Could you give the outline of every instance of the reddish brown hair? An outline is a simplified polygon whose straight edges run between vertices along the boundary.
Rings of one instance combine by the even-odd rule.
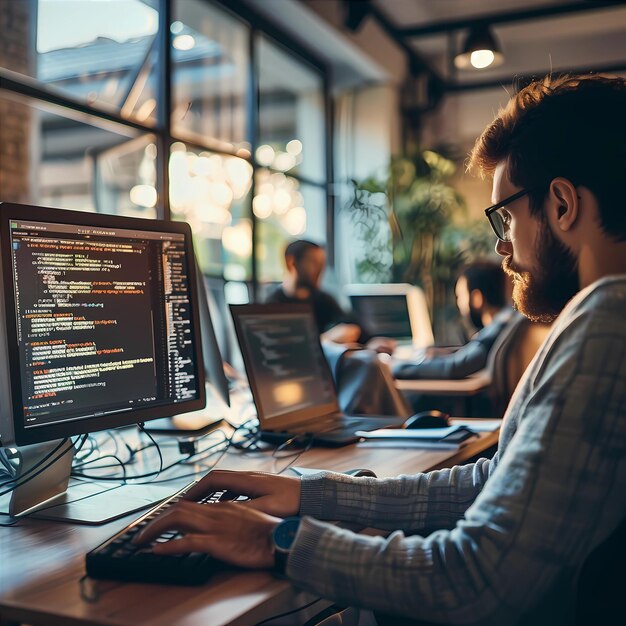
[[[497,163],[508,160],[508,175],[512,183],[521,188],[538,188],[531,195],[531,207],[535,214],[540,213],[551,180],[558,176],[566,178],[576,185],[585,186],[594,194],[598,203],[602,226],[605,232],[619,240],[626,240],[626,192],[623,181],[626,170],[626,79],[593,75],[564,75],[556,77],[548,76],[527,86],[514,95],[477,140],[470,157],[469,168],[479,171],[483,176],[492,175]]]

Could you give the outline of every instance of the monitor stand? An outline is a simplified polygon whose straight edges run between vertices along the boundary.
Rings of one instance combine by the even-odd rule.
[[[4,451],[7,460],[16,467],[16,481],[18,485],[10,494],[0,500],[0,510],[15,518],[27,515],[31,517],[94,525],[101,524],[153,505],[168,497],[180,488],[145,485],[116,485],[91,481],[86,482],[75,480],[70,484],[70,473],[75,450],[70,439],[20,447]],[[53,458],[57,460],[48,465]],[[52,453],[61,444],[60,449]]]

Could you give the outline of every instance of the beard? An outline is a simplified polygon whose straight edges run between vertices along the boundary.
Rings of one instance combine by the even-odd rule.
[[[509,256],[504,259],[502,265],[506,274],[514,279],[513,295],[514,308],[534,322],[552,322],[560,313],[568,302],[580,289],[576,258],[554,235],[545,220],[541,224],[536,246],[537,270],[532,272],[517,269]]]

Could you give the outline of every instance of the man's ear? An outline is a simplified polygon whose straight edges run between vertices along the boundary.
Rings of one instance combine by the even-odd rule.
[[[563,232],[568,232],[574,227],[579,217],[580,201],[576,188],[572,182],[565,178],[557,177],[551,183],[549,192],[548,203],[549,218],[555,227]]]
[[[473,289],[470,293],[470,305],[473,309],[478,310],[482,310],[484,303],[484,297],[481,291],[477,289]]]
[[[291,273],[295,271],[295,259],[293,255],[289,255],[285,257],[285,262],[286,268],[289,273]]]

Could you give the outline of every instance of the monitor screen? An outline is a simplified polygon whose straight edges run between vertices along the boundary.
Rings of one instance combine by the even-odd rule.
[[[11,204],[2,208],[3,269],[15,435],[17,443],[28,443],[141,421],[204,406],[204,384],[199,344],[197,298],[190,232],[186,225],[40,209],[11,211]]]
[[[265,305],[251,305],[256,312],[244,313],[249,306],[231,306],[238,328],[238,334],[246,368],[251,383],[255,389],[255,400],[261,405],[256,407],[264,419],[269,420],[288,413],[331,404],[335,402],[335,393],[331,376],[319,343],[319,334],[311,310],[300,313],[288,313],[258,312]]]
[[[393,338],[410,338],[412,334],[411,324],[406,295],[385,294],[387,295],[351,295],[352,306],[360,321],[372,336],[383,336]]]

